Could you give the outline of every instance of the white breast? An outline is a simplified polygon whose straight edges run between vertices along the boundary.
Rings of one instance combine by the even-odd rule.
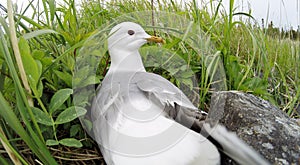
[[[219,154],[216,148],[205,138],[201,135],[194,132],[170,119],[165,117],[160,105],[149,102],[149,99],[142,95],[135,95],[136,97],[131,98],[130,101],[125,101],[119,109],[120,111],[117,124],[110,128],[108,132],[109,142],[106,143],[106,149],[102,148],[103,153],[109,153],[109,157],[104,155],[106,162],[112,162],[116,165],[151,165],[155,164],[164,165],[184,165],[196,163],[197,164],[219,164]]]

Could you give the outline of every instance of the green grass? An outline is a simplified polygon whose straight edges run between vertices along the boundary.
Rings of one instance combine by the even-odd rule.
[[[69,164],[73,155],[64,150],[75,150],[78,158],[88,151],[95,153],[97,147],[80,126],[80,122],[75,118],[84,114],[89,103],[85,96],[94,96],[82,87],[100,83],[109,66],[109,57],[103,44],[100,50],[79,49],[83,46],[90,48],[100,47],[97,42],[106,40],[108,29],[98,29],[106,26],[120,16],[137,11],[151,10],[151,1],[128,1],[116,0],[108,2],[83,0],[78,9],[72,0],[65,0],[66,5],[56,5],[54,0],[40,0],[41,7],[30,5],[23,10],[14,14],[7,14],[0,18],[1,27],[0,32],[0,123],[3,133],[0,137],[2,143],[6,144],[5,150],[11,154],[1,154],[0,160],[1,164],[14,163],[32,164],[37,163],[35,159],[46,164]],[[162,16],[168,24],[164,25],[156,24],[147,27],[147,31],[153,35],[153,29],[166,40],[166,44],[160,46],[154,45],[147,46],[141,50],[148,62],[147,70],[162,75],[188,93],[193,102],[202,109],[209,110],[210,95],[215,90],[239,90],[259,96],[275,104],[291,117],[299,118],[296,108],[300,106],[300,64],[299,41],[282,38],[281,36],[269,36],[266,30],[237,18],[241,17],[253,19],[249,13],[241,13],[235,9],[234,0],[230,0],[230,8],[226,14],[222,1],[213,6],[213,0],[206,4],[201,3],[202,9],[197,8],[195,1],[180,5],[171,0],[155,1],[155,12],[162,11],[172,13]],[[16,30],[16,41],[6,20],[7,15],[14,19]],[[147,54],[147,50],[156,51],[161,54],[161,59],[154,58]],[[192,21],[183,23],[175,22],[174,14]],[[22,147],[29,148],[32,153],[28,156],[20,151]],[[82,160],[94,163],[95,157],[83,156]],[[83,92],[82,97],[75,98],[78,87]],[[203,40],[200,45],[193,45],[193,41],[198,38]],[[134,15],[138,22],[146,21],[142,16]],[[22,66],[17,62],[18,56],[16,49],[20,52]],[[90,43],[84,44],[87,38],[94,34],[99,35],[89,39]],[[175,57],[179,59],[180,64],[184,63],[184,66],[173,63]],[[23,15],[28,10],[34,11],[31,16]],[[86,62],[94,68],[84,68]],[[175,53],[162,52],[158,50],[168,50]],[[78,114],[70,119],[69,114],[74,114]],[[167,29],[171,27],[179,27],[176,29]],[[75,101],[82,103],[73,105]],[[64,153],[59,156],[57,151]],[[213,11],[210,15],[209,8]]]

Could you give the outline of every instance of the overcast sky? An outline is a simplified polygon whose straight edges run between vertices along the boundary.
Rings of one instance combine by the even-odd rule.
[[[252,15],[258,22],[261,26],[261,19],[264,18],[265,22],[268,21],[268,22],[273,21],[274,26],[278,27],[282,27],[286,29],[290,29],[290,27],[293,27],[293,29],[297,29],[297,28],[300,23],[300,12],[299,14],[300,7],[299,0],[235,0],[235,7],[237,7],[237,11],[243,11],[248,12],[251,7]],[[27,0],[13,0],[13,2],[17,2],[18,5],[20,5],[27,2],[27,4],[28,4]],[[223,0],[223,2],[224,6],[228,9],[229,4],[229,0]],[[6,0],[2,0],[1,4],[6,6]],[[209,0],[201,0],[204,1],[209,2]],[[74,0],[79,2],[81,1],[79,0]],[[60,1],[62,0],[57,0]]]
[[[252,12],[252,16],[261,24],[261,20],[263,17],[266,22],[268,18],[268,22],[273,21],[274,26],[278,27],[282,27],[286,29],[289,29],[292,25],[293,29],[297,29],[300,22],[300,6],[299,2],[300,0],[235,0],[235,7],[237,7],[239,12],[240,11],[249,11],[249,7],[250,7]],[[224,4],[224,5],[229,6],[229,0],[223,0]]]

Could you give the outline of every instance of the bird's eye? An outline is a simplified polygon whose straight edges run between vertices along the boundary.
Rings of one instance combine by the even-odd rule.
[[[134,35],[132,34],[136,33],[132,30],[128,30],[128,34],[130,35]]]

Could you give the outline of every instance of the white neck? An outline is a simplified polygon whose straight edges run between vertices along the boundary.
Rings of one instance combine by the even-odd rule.
[[[110,49],[109,52],[111,59],[111,65],[109,71],[110,72],[116,72],[114,71],[122,72],[130,72],[145,71],[145,69],[140,55],[138,51],[138,50],[131,52],[133,51],[123,51],[125,50],[120,51],[120,49]]]

